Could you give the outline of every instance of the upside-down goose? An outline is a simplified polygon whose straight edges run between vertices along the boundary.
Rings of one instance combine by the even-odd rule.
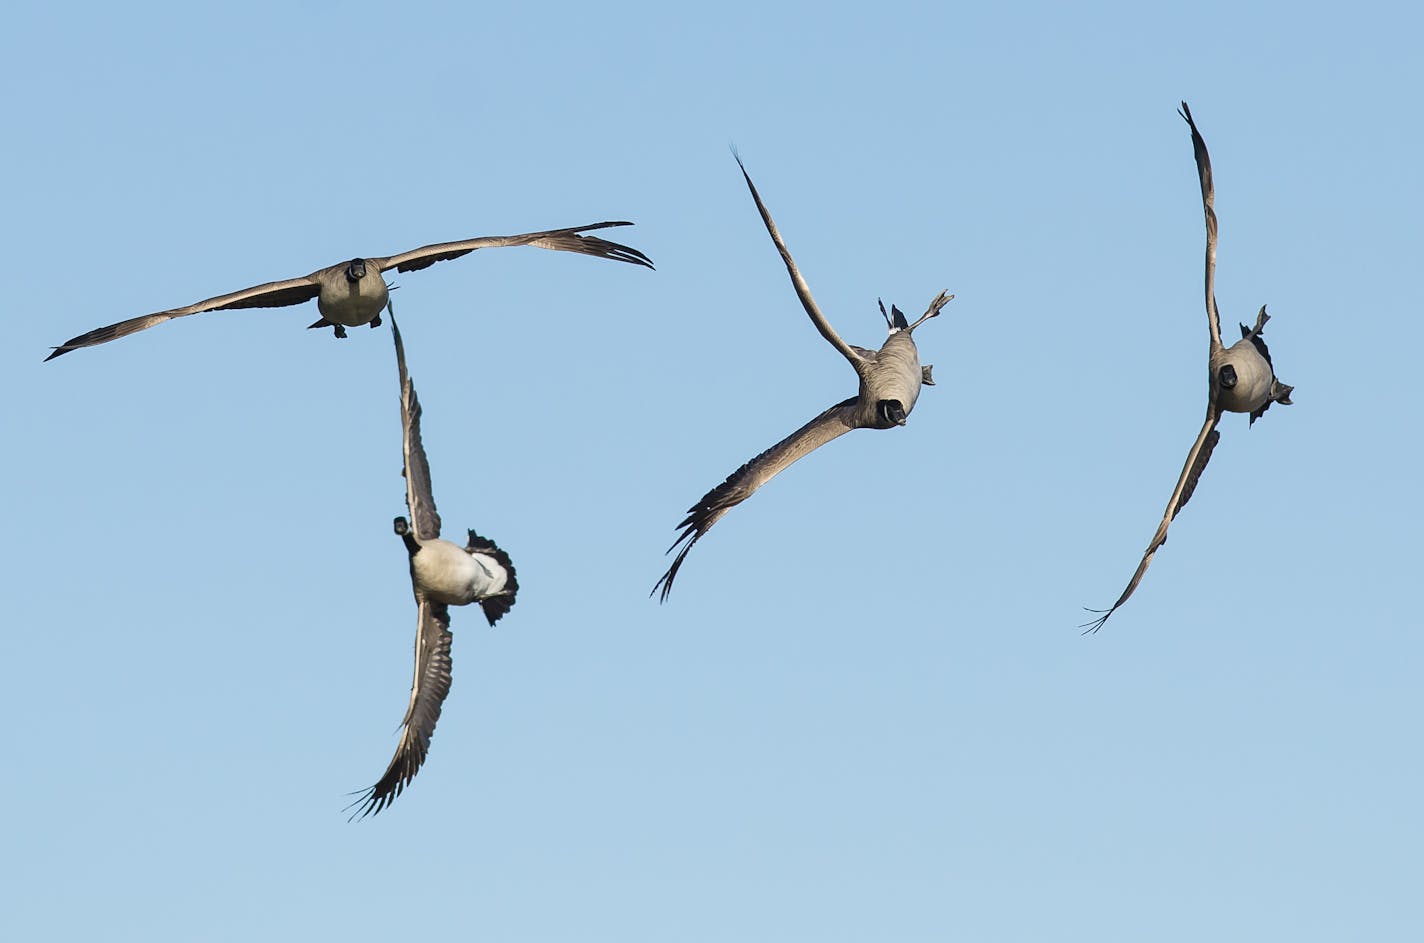
[[[518,586],[515,571],[509,556],[494,543],[469,530],[465,547],[439,538],[441,522],[433,499],[429,469],[420,434],[421,408],[406,367],[403,345],[392,311],[391,323],[400,380],[406,498],[410,519],[396,517],[393,528],[405,543],[418,613],[414,679],[397,749],[384,774],[354,804],[353,819],[382,811],[409,785],[425,760],[441,708],[451,685],[451,636],[448,607],[479,603],[491,627],[514,605]]]
[[[631,225],[625,221],[607,221],[584,226],[508,236],[490,236],[430,245],[387,257],[357,258],[325,267],[305,276],[262,284],[180,307],[122,321],[84,333],[55,348],[46,361],[76,349],[102,344],[173,319],[208,311],[297,305],[316,297],[321,318],[309,328],[332,327],[336,338],[346,337],[345,328],[368,324],[373,328],[380,325],[380,313],[387,303],[389,288],[381,274],[386,271],[411,272],[485,248],[529,245],[546,249],[574,252],[653,268],[651,261],[638,250],[581,232]]]
[[[785,265],[798,298],[818,331],[850,364],[859,378],[859,394],[830,407],[779,443],[747,462],[693,506],[679,526],[682,532],[667,552],[679,549],[671,565],[652,590],[666,602],[677,574],[694,544],[730,510],[795,461],[854,428],[889,429],[904,425],[918,398],[921,385],[933,385],[930,365],[921,366],[912,333],[917,326],[936,316],[953,295],[941,291],[918,320],[910,324],[895,305],[887,315],[882,301],[880,311],[888,327],[888,336],[878,351],[847,344],[823,316],[739,157],[739,166],[764,224]]]
[[[1095,633],[1131,596],[1142,579],[1156,551],[1165,543],[1171,522],[1189,500],[1220,436],[1216,428],[1224,410],[1249,414],[1248,428],[1274,403],[1291,406],[1292,387],[1277,380],[1262,331],[1270,316],[1262,305],[1252,329],[1240,324],[1242,338],[1227,349],[1222,342],[1219,313],[1214,293],[1218,224],[1214,208],[1214,186],[1209,154],[1185,100],[1178,112],[1189,125],[1200,183],[1206,228],[1205,271],[1205,302],[1210,336],[1209,359],[1209,394],[1205,420],[1189,452],[1176,485],[1152,539],[1127,587],[1108,610],[1091,610],[1102,615],[1081,627]]]

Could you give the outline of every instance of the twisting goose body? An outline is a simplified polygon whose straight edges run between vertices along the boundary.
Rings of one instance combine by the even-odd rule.
[[[55,348],[46,361],[76,349],[105,343],[180,317],[208,311],[297,305],[316,298],[321,319],[309,327],[332,327],[336,337],[346,337],[345,327],[380,324],[380,313],[387,303],[389,288],[381,274],[392,269],[403,273],[424,269],[440,261],[458,258],[482,248],[527,246],[578,253],[652,268],[651,260],[634,248],[580,233],[633,224],[625,221],[607,221],[578,227],[505,236],[488,236],[453,242],[433,244],[387,257],[357,258],[318,270],[306,276],[267,283],[207,299],[190,305],[133,318],[87,332]]]
[[[912,330],[936,315],[954,296],[942,291],[918,320],[910,324],[896,306],[887,314],[882,301],[880,308],[889,332],[879,351],[846,344],[823,316],[739,157],[744,178],[765,226],[781,256],[797,295],[811,320],[821,335],[847,359],[859,378],[858,395],[834,405],[772,447],[746,463],[694,505],[679,526],[682,532],[669,550],[678,550],[671,565],[652,590],[666,602],[675,578],[693,545],[726,513],[795,461],[854,428],[890,429],[904,424],[917,401],[921,385],[933,385],[930,365],[921,365]]]
[[[514,605],[518,587],[514,567],[508,555],[495,544],[470,530],[465,547],[439,537],[441,522],[434,503],[429,469],[420,434],[421,408],[407,371],[402,340],[392,314],[392,329],[400,379],[406,497],[410,518],[396,517],[393,528],[407,548],[413,590],[418,608],[414,679],[397,749],[382,777],[356,801],[353,818],[377,813],[391,803],[411,781],[423,763],[452,678],[450,618],[447,607],[479,603],[491,627]]]
[[[407,542],[413,581],[418,593],[425,598],[447,605],[464,605],[503,594],[512,574],[495,556],[441,539],[419,540],[410,535],[409,527],[397,531]]]
[[[1132,596],[1159,548],[1165,543],[1171,522],[1188,501],[1221,436],[1216,428],[1223,412],[1249,413],[1249,427],[1274,403],[1290,406],[1293,387],[1281,383],[1276,377],[1262,331],[1270,316],[1262,305],[1253,327],[1240,326],[1242,338],[1229,348],[1222,342],[1219,312],[1214,294],[1218,225],[1214,207],[1214,185],[1208,150],[1185,101],[1179,113],[1189,125],[1199,177],[1206,228],[1205,272],[1205,301],[1210,339],[1208,364],[1209,394],[1206,418],[1188,455],[1160,523],[1127,587],[1108,610],[1091,610],[1102,614],[1082,627],[1094,633]]]

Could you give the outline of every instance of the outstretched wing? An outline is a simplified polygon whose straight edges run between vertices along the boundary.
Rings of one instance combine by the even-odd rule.
[[[1170,523],[1189,500],[1219,438],[1216,427],[1221,414],[1213,404],[1208,410],[1206,420],[1188,455],[1177,484],[1167,505],[1162,519],[1130,582],[1115,603],[1107,610],[1088,610],[1102,613],[1100,617],[1082,626],[1088,632],[1097,632],[1112,614],[1130,598],[1145,574],[1156,551],[1165,543]]]
[[[652,263],[642,252],[627,246],[596,237],[579,235],[587,231],[632,225],[625,221],[607,221],[578,227],[506,236],[489,236],[425,246],[385,258],[370,260],[383,272],[393,268],[402,273],[424,269],[437,262],[458,258],[481,248],[531,245],[540,248],[579,253],[653,268]]]
[[[448,608],[443,604],[422,600],[419,604],[419,622],[415,650],[415,670],[409,704],[403,720],[400,740],[393,758],[381,778],[348,808],[357,807],[351,818],[355,819],[379,812],[391,803],[412,780],[424,762],[445,699],[450,689],[452,663]]]
[[[73,338],[55,348],[46,361],[73,350],[105,343],[146,329],[173,319],[207,311],[260,307],[280,307],[298,304],[316,298],[319,293],[319,272],[304,277],[271,282],[215,297],[186,306],[130,319],[93,330]]]
[[[666,602],[676,575],[694,544],[728,511],[751,496],[764,484],[795,461],[857,426],[854,409],[855,397],[831,407],[789,436],[743,465],[690,509],[685,519],[678,526],[683,530],[668,552],[681,546],[671,566],[655,585],[653,593],[660,593],[660,602]]]
[[[1209,323],[1212,351],[1222,348],[1219,312],[1214,295],[1214,280],[1218,235],[1218,223],[1214,208],[1214,186],[1209,155],[1205,143],[1193,119],[1187,103],[1182,101],[1179,113],[1190,126],[1194,155],[1199,174],[1206,229],[1205,272],[1205,301]]]
[[[865,360],[839,336],[820,311],[806,283],[781,237],[757,190],[738,155],[733,152],[766,228],[780,254],[789,274],[793,286],[804,308],[821,335],[847,359],[859,374],[865,365]]]
[[[433,497],[429,466],[421,438],[420,425],[421,409],[413,383],[407,372],[403,342],[394,318],[392,307],[388,303],[387,312],[390,318],[397,360],[401,393],[401,409],[403,433],[403,475],[406,481],[407,503],[413,524],[415,536],[421,541],[439,537],[441,523]]]

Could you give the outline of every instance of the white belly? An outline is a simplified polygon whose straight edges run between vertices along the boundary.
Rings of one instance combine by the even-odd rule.
[[[1212,360],[1211,375],[1219,406],[1226,410],[1236,412],[1251,412],[1259,408],[1268,401],[1272,384],[1273,372],[1271,367],[1249,339],[1243,339]],[[1218,370],[1225,364],[1232,365],[1237,375],[1237,383],[1231,390],[1221,388],[1217,382]]]
[[[418,593],[432,600],[450,605],[463,605],[498,594],[503,591],[507,580],[507,571],[492,557],[481,553],[471,554],[457,544],[440,539],[422,542],[420,551],[410,559]]]
[[[369,268],[367,276],[354,283],[343,277],[322,285],[318,300],[318,310],[327,321],[347,326],[360,326],[371,322],[382,312],[388,300],[388,289],[381,275],[373,268]]]

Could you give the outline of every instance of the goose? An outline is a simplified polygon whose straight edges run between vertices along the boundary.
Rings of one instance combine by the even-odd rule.
[[[305,276],[261,284],[180,307],[125,320],[81,334],[54,348],[46,362],[73,350],[105,343],[177,318],[208,311],[297,305],[316,297],[320,317],[310,328],[332,327],[335,338],[347,337],[345,328],[368,324],[373,328],[380,326],[380,313],[387,303],[389,288],[381,274],[392,269],[402,273],[421,270],[438,262],[457,258],[483,248],[531,245],[543,249],[573,252],[653,268],[651,261],[637,249],[581,233],[633,224],[625,221],[606,221],[584,226],[506,236],[489,236],[429,245],[387,257],[355,258],[326,267]]]
[[[912,333],[916,327],[933,317],[955,296],[941,291],[918,320],[911,324],[894,304],[887,315],[882,301],[879,306],[889,333],[879,350],[870,350],[845,343],[821,312],[739,156],[738,164],[763,222],[784,263],[797,296],[820,335],[848,361],[859,379],[859,393],[830,407],[802,427],[740,467],[690,508],[685,519],[678,526],[682,531],[667,552],[678,551],[671,565],[652,590],[666,603],[676,576],[692,547],[722,517],[795,461],[852,429],[890,429],[905,425],[918,397],[921,385],[934,385],[931,365],[921,366]]]
[[[1169,525],[1189,500],[1219,440],[1218,424],[1224,412],[1249,413],[1248,429],[1274,403],[1290,406],[1293,387],[1278,381],[1262,331],[1270,317],[1262,305],[1252,329],[1240,324],[1241,339],[1228,348],[1222,342],[1219,312],[1214,294],[1218,225],[1214,207],[1214,188],[1209,153],[1185,100],[1177,113],[1189,124],[1200,184],[1206,228],[1205,271],[1205,302],[1210,338],[1208,365],[1209,393],[1205,420],[1189,452],[1158,527],[1128,585],[1108,610],[1087,610],[1102,615],[1081,627],[1087,632],[1098,632],[1110,616],[1130,598],[1142,579],[1158,549],[1166,542]]]
[[[513,607],[518,589],[515,569],[508,555],[493,542],[469,530],[465,547],[439,537],[441,524],[433,499],[428,461],[422,445],[420,426],[421,407],[407,370],[403,344],[391,309],[390,313],[400,384],[406,500],[410,518],[396,517],[393,530],[405,543],[418,613],[413,684],[396,752],[382,776],[353,803],[353,819],[382,811],[408,786],[424,762],[441,709],[451,685],[451,636],[448,607],[478,602],[491,627]]]

